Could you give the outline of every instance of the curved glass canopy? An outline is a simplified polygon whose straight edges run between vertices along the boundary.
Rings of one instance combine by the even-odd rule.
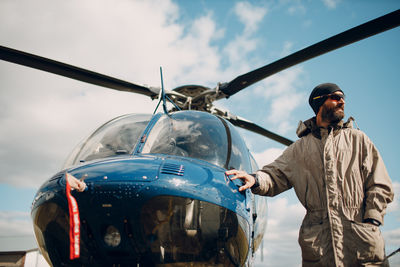
[[[235,168],[251,171],[250,157],[249,152],[243,140],[233,125],[221,118],[204,112],[194,111],[180,111],[166,115],[161,115],[149,132],[144,132],[151,119],[151,115],[128,115],[119,117],[103,125],[97,130],[84,142],[77,146],[67,161],[66,167],[91,160],[104,158],[126,154],[132,154],[134,149],[141,139],[144,143],[141,153],[146,154],[164,154],[199,159],[227,169]]]
[[[177,155],[175,156],[189,157],[203,160],[219,166],[224,166],[227,160],[228,146],[228,142],[226,130],[221,120],[214,116],[205,116],[200,112],[180,112],[175,113],[170,116],[162,116],[153,128],[150,133],[143,148],[142,153]]]
[[[218,166],[225,168],[230,168],[243,169],[249,171],[251,170],[249,152],[243,140],[232,124],[221,118],[204,112],[194,111],[180,111],[167,115],[163,115],[157,122],[149,134],[143,148],[142,153],[147,154],[166,154],[193,158],[203,160]]]
[[[152,115],[134,114],[130,114],[128,115],[120,116],[106,123],[99,128],[85,140],[76,146],[76,147],[68,158],[64,166],[65,168],[73,165],[92,160],[110,157],[118,155],[131,154],[146,127],[151,119]]]

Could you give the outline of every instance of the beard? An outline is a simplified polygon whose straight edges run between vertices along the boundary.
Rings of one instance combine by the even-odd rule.
[[[334,107],[328,107],[325,105],[323,105],[322,108],[321,112],[321,116],[322,120],[330,123],[331,124],[336,124],[341,121],[344,117],[344,106],[342,105]]]

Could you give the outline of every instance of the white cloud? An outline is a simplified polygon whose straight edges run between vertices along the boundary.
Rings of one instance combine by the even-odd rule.
[[[311,19],[306,19],[308,20],[305,20],[302,24],[304,28],[309,28],[313,23]]]
[[[400,219],[400,182],[396,182],[398,181],[392,183],[394,191],[394,198],[393,202],[389,204],[387,209],[387,213],[385,217],[385,222],[384,231],[382,232],[385,242],[385,247],[387,256],[390,252],[391,253],[399,248],[400,240],[400,229],[399,225]],[[400,266],[400,254],[398,253],[391,257],[389,261],[391,266]],[[393,229],[385,230],[391,227],[396,227]]]
[[[301,14],[301,15],[305,14],[307,10],[305,6],[299,2],[298,2],[291,4],[288,8],[288,13],[292,15],[297,14]]]
[[[254,51],[257,47],[257,40],[255,39],[249,39],[248,37],[244,36],[236,36],[235,40],[227,44],[227,45],[224,49],[224,53],[228,56],[229,62],[232,65],[241,63],[248,53]],[[246,63],[243,64],[246,65]]]
[[[10,211],[0,211],[0,251],[5,251],[22,250],[31,249],[37,246],[34,240],[34,236],[32,224],[30,219],[30,215],[28,212]]]
[[[263,166],[268,164],[272,162],[278,157],[281,155],[284,150],[284,149],[275,148],[271,148],[259,153],[253,153],[254,158],[260,168]]]
[[[385,241],[388,247],[389,246],[393,246],[391,247],[398,246],[399,246],[400,242],[400,228],[396,228],[398,229],[389,230],[384,232],[383,234]]]
[[[258,86],[257,87],[255,92],[266,99],[277,97],[284,95],[285,96],[290,94],[295,93],[296,89],[302,85],[299,83],[300,77],[303,73],[303,67],[294,67],[294,68],[280,72],[262,82],[262,85]]]
[[[294,109],[304,102],[303,100],[302,94],[298,93],[292,93],[294,94],[283,95],[276,97],[272,103],[270,115],[268,117],[269,120],[274,123],[285,122],[289,117]]]
[[[307,11],[307,9],[304,4],[304,1],[300,0],[279,0],[278,2],[278,6],[285,8],[286,12],[291,15],[304,15]]]
[[[239,19],[245,26],[244,34],[249,34],[254,32],[258,29],[258,25],[262,20],[267,13],[267,9],[264,7],[254,6],[249,2],[238,2],[235,6],[235,12],[239,18]]]
[[[305,214],[305,209],[298,203],[291,205],[286,197],[276,197],[268,201],[268,221],[267,230],[264,239],[264,262],[261,262],[261,251],[257,253],[255,266],[299,266],[301,263],[301,252],[297,241],[298,237],[298,232],[303,218]]]
[[[281,54],[279,55],[282,57],[284,57],[288,55],[292,52],[293,42],[287,41],[285,42],[284,42]]]
[[[340,0],[323,0],[324,5],[330,9],[335,9],[337,5],[342,1]]]
[[[167,59],[171,62],[177,62],[177,69],[173,74],[175,75],[174,82],[178,84],[186,83],[198,80],[208,84],[217,80],[221,71],[220,66],[221,57],[218,48],[211,45],[211,41],[215,40],[223,36],[223,29],[217,29],[210,13],[193,21],[187,35],[182,37],[181,39],[177,39],[174,44],[170,44],[169,48],[171,49],[170,53],[171,58]]]
[[[387,213],[390,213],[397,214],[397,220],[400,222],[400,183],[398,182],[393,182],[392,185],[393,185],[394,193],[394,198],[392,202],[392,203],[389,204],[387,209]]]
[[[255,88],[255,93],[270,102],[267,120],[270,123],[277,125],[277,129],[282,133],[286,133],[290,130],[292,130],[294,124],[290,122],[290,117],[294,110],[307,101],[304,93],[299,91],[302,86],[301,78],[304,74],[302,67],[294,67],[294,68],[280,72],[262,82],[261,84]]]
[[[32,226],[30,220],[30,215],[28,212],[12,211],[0,211],[0,235],[2,236],[17,235],[25,235],[32,234],[33,232]]]
[[[393,252],[395,251],[399,248],[400,240],[400,228],[396,228],[396,229],[385,231],[382,233],[385,241],[385,247],[386,255],[388,255]],[[400,254],[398,253],[392,256],[391,256],[389,260],[390,266],[400,266]]]

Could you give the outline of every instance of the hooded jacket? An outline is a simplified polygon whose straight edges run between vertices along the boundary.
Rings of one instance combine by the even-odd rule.
[[[391,182],[379,152],[371,141],[363,132],[352,127],[352,118],[346,123],[341,122],[328,129],[317,127],[315,117],[304,122],[300,122],[296,134],[301,138],[286,149],[280,157],[257,172],[259,186],[252,189],[253,193],[270,196],[274,196],[293,187],[298,198],[307,211],[300,229],[298,240],[302,250],[303,266],[360,266],[364,264],[385,264],[384,242],[379,227],[368,223],[363,223],[366,218],[374,219],[383,224],[387,204],[391,202],[394,196]]]

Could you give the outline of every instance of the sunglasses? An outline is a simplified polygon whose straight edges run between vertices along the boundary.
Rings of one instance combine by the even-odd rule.
[[[340,101],[341,99],[345,100],[345,96],[344,94],[342,95],[331,93],[333,94],[330,94],[319,96],[314,97],[313,100],[315,100],[321,98],[330,98],[332,100],[336,101]]]

